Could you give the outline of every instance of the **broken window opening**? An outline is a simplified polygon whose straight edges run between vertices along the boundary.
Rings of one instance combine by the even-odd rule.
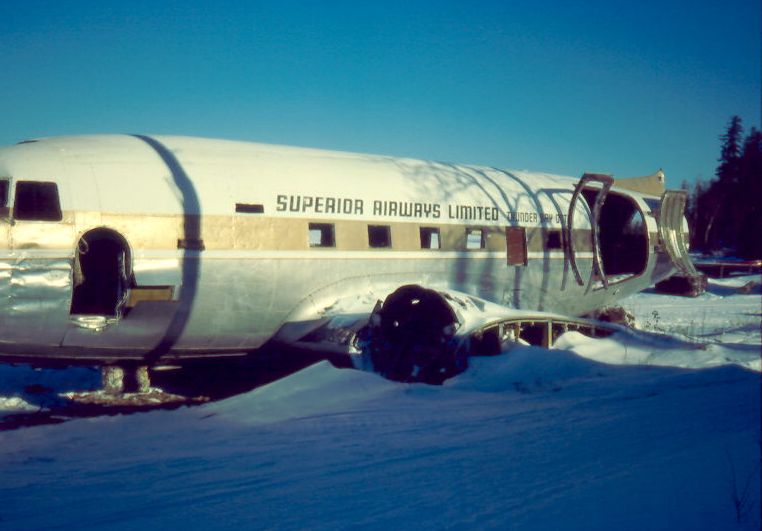
[[[480,228],[467,228],[466,231],[466,249],[470,250],[474,250],[483,249],[485,246],[485,239],[484,230]]]
[[[71,315],[99,315],[109,317],[120,317],[128,299],[130,286],[129,251],[126,242],[117,234],[107,229],[96,229],[83,235],[79,242],[74,263],[73,282],[74,286],[70,310]]]
[[[561,232],[560,230],[550,230],[545,232],[545,245],[546,249],[561,249],[563,248]]]
[[[392,246],[391,239],[390,226],[368,225],[368,243],[370,248],[389,248]]]
[[[440,229],[432,227],[420,227],[420,243],[422,249],[440,249],[441,244],[440,241]]]
[[[14,212],[13,216],[15,220],[32,221],[60,221],[63,219],[60,204],[57,184],[50,182],[39,182],[19,181],[16,185],[14,208]]]
[[[526,322],[522,323],[519,338],[530,345],[542,347],[546,345],[546,340],[547,322]]]
[[[499,355],[502,350],[502,343],[501,339],[500,326],[492,326],[483,330],[478,334],[471,337],[470,354],[480,356],[488,356]]]
[[[574,331],[591,338],[598,338],[607,337],[614,333],[614,330],[603,326],[597,326],[593,323],[570,321],[540,320],[516,321],[502,323],[503,331],[502,337],[504,341],[514,342],[518,339],[530,345],[551,348],[562,335],[570,331]]]
[[[594,322],[566,320],[540,319],[528,320],[507,320],[494,323],[469,335],[468,349],[470,355],[483,356],[495,355],[513,347],[517,344],[521,344],[545,348],[553,348],[559,338],[564,334],[571,331],[579,333],[591,338],[604,338],[614,334],[616,330]]]
[[[335,242],[334,225],[332,224],[318,223],[309,223],[308,230],[309,247],[335,247]]]

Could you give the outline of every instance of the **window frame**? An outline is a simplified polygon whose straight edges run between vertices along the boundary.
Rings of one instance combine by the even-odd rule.
[[[419,232],[420,248],[423,250],[438,250],[442,248],[441,231],[439,227],[419,226]],[[432,237],[436,234],[436,246],[432,246]],[[424,245],[424,238],[427,238],[429,244],[428,246]]]
[[[393,245],[390,225],[371,225],[367,225],[368,239],[368,247],[372,249],[391,249]],[[373,234],[375,231],[377,236],[383,233],[385,235],[384,242],[378,244]]]
[[[468,251],[478,251],[486,249],[486,230],[482,227],[467,227],[465,230],[465,249]],[[470,246],[469,241],[469,235],[478,231],[480,236],[479,247],[474,247]]]
[[[8,207],[10,205],[8,204],[10,197],[11,185],[10,178],[6,177],[0,177],[0,209]]]
[[[324,248],[336,248],[335,224],[331,223],[313,222],[309,222],[308,225],[307,238],[308,246],[315,249]],[[312,236],[313,231],[319,232],[320,236],[320,241],[317,243],[313,243]]]
[[[13,220],[24,222],[59,222],[63,221],[63,211],[61,205],[59,188],[57,183],[53,181],[42,181],[20,180],[15,182],[13,193],[14,200],[13,207]],[[19,205],[23,205],[23,209],[28,209],[26,203],[28,198],[24,197],[20,202],[20,189],[22,194],[32,194],[32,187],[36,187],[40,190],[52,190],[54,193],[47,198],[49,204],[45,205],[48,209],[43,211],[45,215],[40,215],[38,210],[34,210],[35,215],[26,213],[28,211],[22,209],[22,217],[19,216]],[[29,191],[25,190],[29,186]],[[30,213],[34,209],[29,209]]]

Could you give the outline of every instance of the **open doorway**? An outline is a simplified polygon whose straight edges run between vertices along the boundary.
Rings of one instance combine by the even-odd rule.
[[[79,240],[74,262],[73,282],[74,286],[70,311],[71,315],[97,315],[109,317],[120,317],[128,296],[131,276],[129,247],[122,236],[110,229],[94,229],[84,234]]]
[[[632,199],[625,196],[611,192],[606,196],[605,201],[601,209],[599,224],[600,248],[603,271],[609,282],[617,282],[633,276],[641,275],[646,269],[649,255],[648,248],[648,231],[643,213]],[[592,212],[599,189],[586,189],[582,193]]]

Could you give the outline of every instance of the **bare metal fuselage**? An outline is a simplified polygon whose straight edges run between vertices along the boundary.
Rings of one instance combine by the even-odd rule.
[[[454,290],[513,308],[580,315],[651,285],[675,271],[675,251],[667,252],[658,216],[659,197],[613,188],[596,227],[593,204],[600,186],[593,181],[583,189],[587,200],[572,201],[579,180],[565,177],[385,157],[179,137],[97,136],[45,139],[0,149],[0,220],[0,357],[11,360],[104,362],[232,355],[260,347],[286,323],[313,320],[336,301],[354,297],[370,301],[405,284]],[[682,222],[681,212],[671,223]]]

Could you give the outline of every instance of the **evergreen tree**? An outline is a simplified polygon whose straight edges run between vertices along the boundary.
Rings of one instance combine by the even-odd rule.
[[[733,115],[724,134],[720,136],[722,143],[720,163],[716,171],[717,180],[711,183],[705,195],[705,213],[708,217],[706,221],[705,238],[706,246],[711,250],[725,249],[729,250],[737,248],[738,240],[738,230],[741,223],[739,209],[736,207],[740,190],[738,184],[743,129],[741,118]]]
[[[762,132],[752,129],[749,135],[743,140],[743,129],[740,117],[734,115],[729,122],[726,132],[720,136],[722,143],[721,152],[715,178],[708,183],[696,182],[685,213],[691,229],[691,248],[706,253],[719,251],[732,252],[745,259],[762,259]]]
[[[706,252],[706,242],[704,236],[706,228],[706,216],[704,215],[703,204],[704,186],[702,182],[698,180],[695,183],[691,196],[687,213],[690,230],[690,244],[692,249],[698,251]]]
[[[721,150],[721,157],[717,160],[721,163],[716,170],[716,174],[720,181],[732,181],[737,176],[739,163],[741,155],[741,145],[743,132],[742,121],[738,115],[732,117],[728,126],[726,133],[720,137],[723,142]]]
[[[736,202],[733,209],[737,211],[738,252],[741,257],[748,259],[762,259],[762,207],[760,203],[762,199],[762,132],[753,129],[744,142],[742,151],[738,164],[738,170],[737,183],[738,193],[735,198]]]

